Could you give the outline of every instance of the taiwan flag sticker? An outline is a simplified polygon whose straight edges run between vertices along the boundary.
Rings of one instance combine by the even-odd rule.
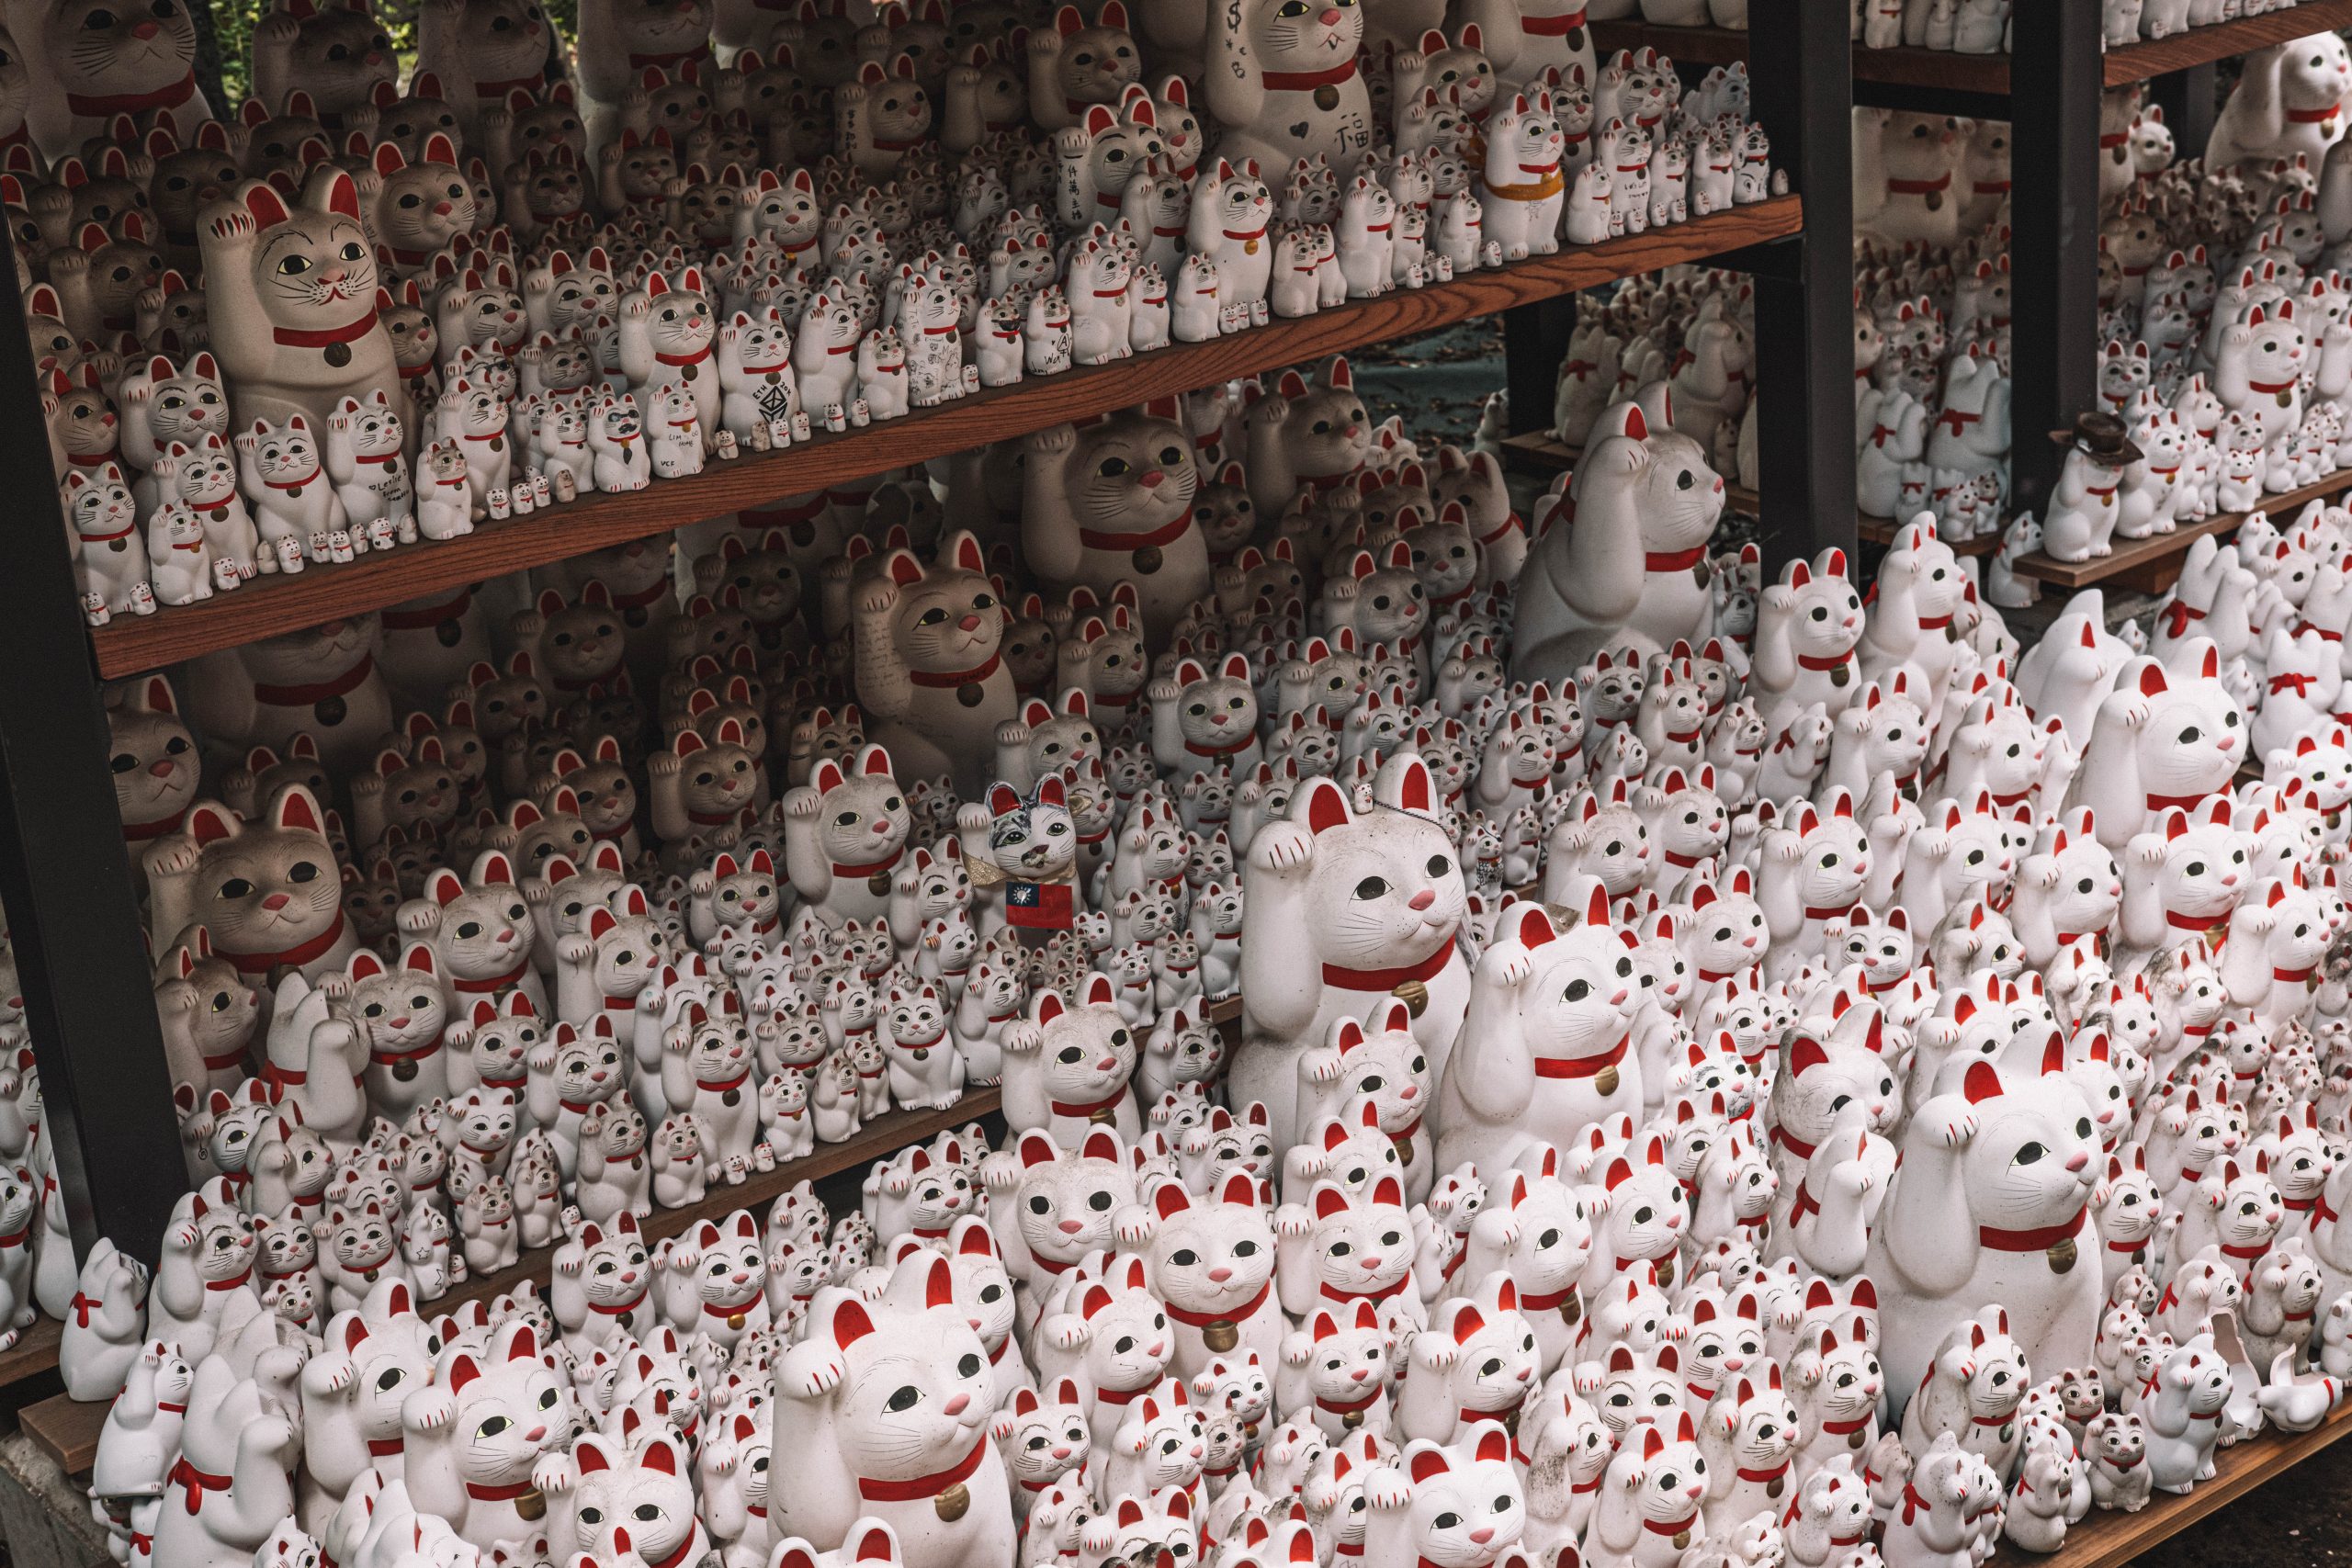
[[[1012,926],[1026,929],[1068,931],[1073,928],[1073,886],[1068,883],[1047,884],[1016,881],[1009,882],[1006,890],[1006,919]]]

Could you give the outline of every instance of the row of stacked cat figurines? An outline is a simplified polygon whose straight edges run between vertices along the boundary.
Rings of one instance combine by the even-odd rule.
[[[1939,830],[1898,789],[1889,768],[1860,806],[1842,789],[1816,782],[1820,801],[1753,813],[1737,850],[1741,871],[1717,859],[1672,896],[1680,901],[1648,909],[1645,874],[1654,862],[1642,818],[1612,787],[1573,809],[1577,827],[1547,872],[1562,880],[1546,891],[1581,917],[1566,932],[1533,906],[1505,908],[1482,934],[1447,824],[1436,774],[1410,750],[1399,750],[1378,769],[1366,799],[1322,775],[1301,780],[1282,815],[1250,834],[1243,876],[1257,918],[1239,943],[1245,1035],[1228,1073],[1242,1105],[1263,1105],[1266,1160],[1354,1143],[1383,1170],[1364,1201],[1379,1204],[1392,1177],[1401,1212],[1415,1166],[1432,1171],[1464,1160],[1499,1175],[1530,1142],[1628,1151],[1623,1181],[1605,1168],[1610,1215],[1644,1229],[1647,1260],[1677,1256],[1702,1211],[1687,1207],[1668,1151],[1703,1117],[1717,1130],[1708,1148],[1747,1143],[1733,1123],[1757,1120],[1775,1130],[1765,1213],[1804,1268],[1836,1280],[1866,1269],[1877,1292],[1900,1292],[1881,1351],[1896,1386],[1912,1388],[1954,1323],[1996,1298],[2009,1309],[2016,1345],[2046,1368],[2095,1366],[2109,1283],[2142,1322],[2112,1325],[2154,1362],[2186,1340],[2179,1374],[2189,1384],[2200,1359],[2266,1371],[2290,1421],[2308,1416],[2298,1355],[2256,1369],[2233,1319],[2170,1316],[2184,1298],[2209,1314],[2233,1287],[2245,1291],[2248,1325],[2258,1328],[2259,1284],[2211,1252],[2199,1231],[2120,1228],[2168,1200],[2188,1217],[2277,1226],[2267,1239],[2232,1230],[2211,1245],[2245,1250],[2301,1281],[2319,1274],[2333,1224],[2314,1225],[2308,1239],[2285,1233],[2285,1193],[2260,1202],[2260,1183],[2293,1169],[2298,1202],[2331,1156],[2282,1149],[2250,1174],[2225,1158],[2245,1148],[2246,1134],[2283,1111],[2282,1140],[2300,1123],[2334,1128],[2324,1055],[2341,1035],[2342,985],[2314,969],[2343,923],[2333,886],[2304,888],[2299,863],[2335,852],[2325,818],[2341,805],[2340,735],[2272,758],[2270,783],[2223,793],[2243,745],[2243,722],[2208,640],[2187,639],[2168,660],[2118,661],[2102,678],[2028,662],[2058,735],[2079,722],[2088,761],[2070,782],[2052,778],[2000,793],[2019,797],[1996,807],[1985,759],[2010,754],[1995,738],[2010,715],[2038,730],[2036,715],[1991,682],[1954,715],[1946,780],[1962,777],[1973,793],[1939,811]],[[1906,694],[1855,678],[1864,613],[1838,558],[1791,565],[1759,607],[1754,659],[1745,671],[1724,660],[1724,713],[1713,716],[1696,668],[1635,666],[1649,684],[1613,657],[1587,678],[1593,690],[1684,688],[1680,709],[1702,736],[1740,725],[1737,698],[1815,695],[1823,706],[1876,712]],[[1148,1136],[1133,1103],[1136,1028],[1108,975],[1029,998],[1023,1021],[1036,1029],[1035,1066],[1075,1074],[1111,1061],[1109,1083],[1074,1078],[1022,1089],[1009,1056],[1007,1104],[1022,1103],[1024,1128],[1055,1138],[1055,1148],[1094,1135],[1095,1115],[1108,1109],[1112,1128]],[[1919,637],[1887,681],[1908,687],[1911,660],[1937,657],[1920,689],[1942,694],[1953,661],[1984,658],[1972,639],[1996,626],[1926,530],[1906,530],[1868,617],[1898,626],[1951,616],[1962,637]],[[241,829],[196,844],[197,873],[215,891],[291,906],[334,848],[300,794],[282,795],[266,831]],[[1410,1055],[1393,1095],[1403,1107],[1430,1105],[1428,1127],[1383,1126],[1377,1087],[1317,1136],[1298,1125],[1312,1049],[1336,1052],[1346,1081],[1351,1018]],[[1059,880],[1050,845],[1057,811],[1043,785],[1000,815],[1027,875],[1006,874],[1007,909],[1023,903],[1051,914]],[[347,1207],[324,1253],[375,1263],[394,1213],[406,1213],[405,1163],[368,1178],[380,1185],[373,1234]],[[1616,505],[1600,478],[1667,437],[1613,436],[1578,480],[1581,507]],[[2123,1263],[2117,1280],[2079,1267],[2101,1171],[2113,1201],[2097,1205],[2103,1240]],[[1918,922],[1935,947],[1931,964],[1914,947],[1904,897],[1956,887],[1963,897],[1932,919]],[[968,1513],[975,1492],[951,1481],[917,1496],[944,1525]],[[312,860],[311,879],[282,874],[285,890],[230,886],[273,859]],[[1363,1282],[1362,1232],[1340,1238],[1322,1257],[1342,1281]],[[1733,829],[1719,802],[1659,800],[1661,827],[1669,815]],[[1533,728],[1528,775],[1540,792],[1557,756],[1547,724]],[[524,942],[513,905],[487,880],[466,916],[506,910],[508,930]],[[685,1030],[728,1036],[750,1013],[730,1017],[723,998]],[[1923,1496],[1969,1488],[1924,1453]],[[1623,761],[1646,729],[1622,720],[1600,749]],[[1352,1214],[1357,1201],[1339,1183],[1303,1206]],[[434,955],[486,935],[492,922],[462,919]],[[2022,829],[2057,874],[2021,873]],[[273,857],[268,834],[309,834],[304,855]],[[583,1081],[609,1082],[623,1055],[582,1066]],[[915,1481],[954,1467],[964,1450],[926,1459]],[[1625,1179],[1661,1182],[1662,1203],[1621,1190]],[[2182,1485],[2203,1461],[2199,1452],[2164,1467]],[[1435,1135],[1407,1162],[1397,1134]],[[1851,911],[1888,879],[1867,924]],[[1659,723],[1659,749],[1680,744],[1683,730]],[[2231,1431],[2252,1425],[2252,1382]],[[323,1071],[299,1088],[331,1090],[335,1073]],[[1658,1134],[1657,1159],[1635,1128]],[[2086,691],[2091,712],[2064,705]]]
[[[706,458],[763,450],[1074,365],[1091,365],[1552,250],[1764,198],[1771,185],[1768,142],[1747,122],[1745,75],[1719,71],[1688,96],[1655,53],[1621,54],[1595,81],[1581,64],[1502,101],[1475,26],[1464,42],[1400,56],[1400,68],[1444,78],[1451,103],[1425,86],[1398,138],[1264,151],[1228,137],[1208,152],[1181,77],[1149,92],[1125,72],[1049,143],[1006,134],[949,164],[905,164],[929,120],[918,86],[869,95],[916,119],[889,127],[880,168],[817,157],[777,170],[755,148],[713,147],[682,164],[668,146],[614,150],[610,177],[622,207],[592,218],[574,175],[564,212],[498,211],[447,134],[369,147],[362,131],[341,168],[320,140],[272,181],[253,179],[227,146],[176,152],[170,133],[136,157],[118,148],[18,181],[32,323],[94,616],[203,598],[254,575],[462,532],[484,519],[698,471]],[[711,97],[687,81],[664,87],[681,135]],[[263,147],[285,147],[300,114],[252,128]],[[1121,56],[1094,28],[1070,35],[1080,58]],[[543,181],[525,162],[514,178],[537,196]],[[321,462],[339,428],[356,449]]]
[[[156,1274],[102,1252],[80,1280],[94,1311],[66,1331],[68,1371],[122,1384],[101,1442],[95,1503],[137,1560],[298,1560],[311,1538],[358,1562],[387,1509],[462,1563],[504,1541],[525,1560],[657,1562],[714,1548],[760,1562],[849,1545],[886,1562],[1099,1561],[1182,1541],[1188,1556],[1298,1538],[1400,1568],[1438,1542],[1480,1533],[1464,1562],[1553,1562],[1559,1549],[1662,1568],[1699,1543],[1734,1562],[1764,1547],[1826,1564],[1876,1532],[1887,1561],[1928,1562],[1998,1540],[2049,1551],[2092,1506],[2132,1508],[2211,1476],[2214,1450],[2262,1429],[2308,1430],[2341,1399],[2351,1317],[2334,1229],[2344,1096],[2320,1089],[2311,1047],[2237,1010],[2214,1032],[2197,941],[2180,952],[2181,1070],[2164,1083],[2119,1034],[1994,976],[1934,1028],[1906,1028],[1862,968],[1752,995],[1753,1062],[1726,1032],[1717,1065],[1647,1109],[1606,1110],[1641,1065],[1622,1044],[1538,1075],[1539,1099],[1583,1095],[1595,1111],[1564,1146],[1507,1122],[1508,1141],[1440,1176],[1420,1118],[1431,1058],[1408,996],[1340,1022],[1300,1081],[1346,1079],[1347,1111],[1286,1150],[1261,1104],[1233,1113],[1180,1089],[1133,1135],[1091,1113],[1014,1131],[997,1154],[968,1126],[873,1168],[863,1210],[831,1224],[803,1190],[649,1248],[632,1213],[567,1216],[551,1289],[432,1319],[405,1268],[365,1254],[333,1261],[324,1346],[253,1293],[279,1248],[223,1179],[187,1198]],[[1539,905],[1510,904],[1476,967],[1480,995],[1618,985],[1604,1034],[1647,987],[1607,977],[1639,943],[1599,890],[1567,930]],[[1116,1050],[1126,1029],[1107,979],[1032,1009],[1040,1059]],[[377,1235],[409,1197],[392,1171],[351,1179]],[[809,1458],[793,1468],[758,1462],[771,1432]],[[1453,1063],[1497,1016],[1474,998]]]

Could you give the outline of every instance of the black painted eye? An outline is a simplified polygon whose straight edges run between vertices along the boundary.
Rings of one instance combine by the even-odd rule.
[[[2014,1157],[2014,1163],[2021,1165],[2032,1164],[2041,1160],[2048,1151],[2039,1142],[2029,1142],[2018,1150]]]
[[[914,1385],[903,1385],[890,1395],[885,1405],[891,1412],[901,1412],[912,1407],[921,1398],[920,1391]]]
[[[1389,890],[1389,884],[1376,874],[1362,879],[1354,889],[1354,897],[1359,899],[1373,899],[1385,896]]]

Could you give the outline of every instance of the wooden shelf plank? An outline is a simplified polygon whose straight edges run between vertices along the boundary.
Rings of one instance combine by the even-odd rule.
[[[91,633],[100,673],[108,679],[135,674],[194,656],[461,587],[482,579],[616,545],[690,523],[1024,434],[1086,415],[1433,330],[1460,321],[1795,234],[1803,228],[1802,199],[1790,195],[1627,238],[1345,305],[1199,344],[1185,344],[974,395],[896,420],[711,467],[695,479],[656,482],[640,492],[589,497],[479,528],[454,541],[413,545],[344,565],[312,566],[296,576],[257,578],[233,592],[144,617],[122,617]]]
[[[1686,27],[1654,25],[1633,18],[1590,21],[1598,58],[1603,62],[1619,49],[1654,48],[1679,64],[1726,65],[1747,59],[1747,37],[1745,30],[1708,27]]]
[[[2293,1435],[2268,1433],[2222,1450],[2216,1457],[2217,1474],[2185,1495],[2156,1494],[2149,1506],[2138,1514],[2096,1511],[2068,1530],[2064,1549],[2050,1557],[2027,1559],[2051,1568],[2118,1568],[2219,1509],[2241,1498],[2352,1432],[2352,1404],[2347,1404],[2310,1433]]]
[[[1505,438],[1500,444],[1505,466],[1532,473],[1554,474],[1572,468],[1581,457],[1581,449],[1563,443],[1547,432],[1538,431]],[[1756,516],[1761,501],[1757,491],[1725,479],[1726,509],[1743,515]]]
[[[51,1371],[58,1366],[62,1325],[43,1315],[23,1332],[17,1345],[0,1355],[0,1391]]]
[[[2059,561],[2040,550],[2018,559],[2016,572],[2072,591],[2098,582],[2118,580],[2149,592],[2162,592],[2177,577],[2179,563],[2198,536],[2233,533],[2248,513],[2220,513],[2143,540],[2116,540],[2112,555],[2075,563]],[[2266,497],[2260,511],[2282,524],[2313,500],[2323,500],[2352,489],[2352,468],[2344,468],[2309,486]]]
[[[2165,39],[2111,49],[2103,57],[2104,85],[2122,85],[2234,56],[2324,31],[2352,27],[2352,0],[2305,0],[2285,10],[2187,30]]]
[[[1953,51],[1902,48],[1871,51],[1857,45],[1852,51],[1852,74],[1856,80],[2000,96],[2008,93],[2008,58],[2005,55],[1961,54]],[[1727,64],[1747,59],[1747,39],[1744,30],[1702,27],[1668,27],[1626,19],[1591,23],[1597,51],[1604,60],[1617,49],[1655,48],[1679,63]]]
[[[1858,81],[1919,88],[2007,96],[2009,91],[2009,60],[2007,54],[1973,54],[1920,48],[1866,49],[1858,45],[1852,51],[1852,76]]]
[[[1860,513],[1857,520],[1858,535],[1864,541],[1883,546],[1892,545],[1899,525],[1890,519]],[[2000,535],[1976,536],[1950,547],[1956,556],[1988,556],[1997,553],[2000,544]]]

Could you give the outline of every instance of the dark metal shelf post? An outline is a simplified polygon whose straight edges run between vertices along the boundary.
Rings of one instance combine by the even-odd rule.
[[[44,1134],[50,1138],[78,1256],[103,1234],[133,1257],[154,1259],[172,1205],[187,1185],[135,890],[107,763],[111,745],[100,687],[94,673],[14,265],[0,288],[0,477],[18,498],[18,545],[0,587],[0,880],[41,1089]]]
[[[1833,546],[1856,550],[1852,368],[1852,285],[1849,12],[1842,0],[1758,0],[1752,11],[1748,44],[1754,112],[1770,138],[1773,165],[1786,171],[1804,203],[1804,234],[1758,250],[1780,253],[1755,269],[1758,472],[1768,581],[1782,560]]]
[[[2055,479],[2062,453],[2048,434],[2066,428],[2094,400],[2098,348],[2097,250],[2099,220],[2098,164],[2102,84],[2099,6],[2089,0],[2037,0],[2015,11],[2012,66],[2012,511],[2040,510]]]

